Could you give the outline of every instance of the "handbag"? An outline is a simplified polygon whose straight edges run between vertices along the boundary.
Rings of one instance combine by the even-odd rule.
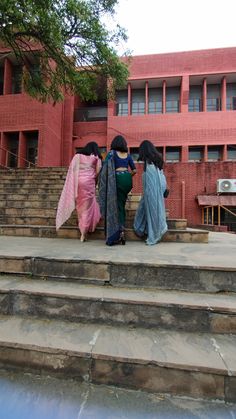
[[[166,198],[169,196],[169,191],[170,193],[169,189],[165,189],[164,194],[163,192],[163,197]]]

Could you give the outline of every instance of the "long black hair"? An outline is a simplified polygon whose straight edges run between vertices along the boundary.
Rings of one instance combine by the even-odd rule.
[[[146,164],[152,164],[152,163],[161,170],[163,167],[163,159],[161,153],[158,152],[156,148],[151,141],[147,140],[143,140],[139,147],[139,154],[138,161],[143,161],[144,163],[144,170],[146,170]]]
[[[87,145],[80,150],[76,152],[78,153],[76,154],[81,154],[86,155],[88,156],[92,154],[99,157],[101,160],[102,158],[101,153],[100,151],[97,143],[92,141],[92,142],[87,143]]]
[[[111,143],[111,150],[114,150],[122,152],[128,152],[127,142],[126,141],[124,137],[120,135],[116,135],[118,136],[115,136]]]

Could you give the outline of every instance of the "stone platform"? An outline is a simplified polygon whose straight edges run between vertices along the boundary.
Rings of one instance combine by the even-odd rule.
[[[163,243],[153,246],[147,246],[142,242],[127,242],[126,246],[107,247],[104,242],[99,240],[82,243],[78,240],[55,239],[0,236],[0,366],[9,367],[13,366],[27,371],[31,370],[48,371],[95,383],[110,384],[168,394],[236,402],[236,261],[235,257],[236,235],[224,233],[209,233],[209,243]]]

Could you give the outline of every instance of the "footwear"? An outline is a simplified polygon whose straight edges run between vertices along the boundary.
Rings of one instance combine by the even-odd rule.
[[[82,242],[86,241],[85,235],[81,234],[80,241]]]
[[[124,231],[122,231],[120,237],[120,243],[123,245],[127,244],[126,243],[125,235]]]

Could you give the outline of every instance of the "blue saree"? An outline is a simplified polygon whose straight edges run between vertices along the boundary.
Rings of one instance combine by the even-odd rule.
[[[167,230],[165,207],[163,194],[167,186],[165,177],[163,170],[159,170],[154,164],[146,164],[146,171],[142,174],[143,188],[143,195],[139,204],[139,206],[136,212],[134,223],[134,229],[137,235],[141,237],[147,235],[146,243],[149,245],[153,245],[159,242]]]
[[[110,246],[114,244],[120,239],[121,227],[119,222],[118,211],[117,195],[116,182],[116,178],[114,162],[113,157],[113,152],[111,151],[104,162],[99,176],[99,199],[100,210],[102,215],[104,219],[104,225],[106,240],[106,244]]]

